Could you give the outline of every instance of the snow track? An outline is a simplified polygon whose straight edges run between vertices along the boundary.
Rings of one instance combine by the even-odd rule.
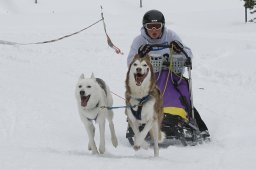
[[[255,41],[256,37],[255,24],[244,24],[242,1],[224,0],[197,0],[183,2],[178,0],[144,2],[144,7],[139,9],[139,3],[128,0],[97,1],[89,4],[83,0],[66,1],[60,0],[48,0],[40,1],[36,6],[32,1],[24,0],[0,0],[0,41],[27,43],[50,40],[77,31],[94,22],[100,18],[100,11],[99,2],[103,7],[108,33],[114,43],[124,52],[124,56],[117,55],[107,44],[105,34],[101,23],[78,35],[53,43],[38,45],[16,46],[0,44],[0,169],[8,170],[23,169],[52,169],[56,170],[85,169],[103,170],[112,169],[140,169],[154,170],[158,169],[193,170],[205,169],[222,170],[255,170],[254,160],[256,149],[255,145],[256,133],[255,99],[256,95],[256,69],[255,64],[256,58]],[[135,152],[130,146],[125,136],[127,124],[123,109],[114,109],[114,121],[119,144],[117,148],[111,147],[109,131],[106,127],[106,140],[107,150],[105,155],[97,156],[93,155],[87,150],[88,138],[85,130],[80,120],[74,95],[75,85],[81,73],[89,76],[93,71],[96,76],[104,79],[114,93],[124,97],[126,70],[127,72],[126,59],[133,37],[140,33],[141,19],[144,12],[152,8],[156,8],[163,11],[166,17],[166,25],[179,34],[186,45],[190,46],[194,54],[192,75],[193,85],[194,103],[208,127],[212,138],[212,142],[192,147],[171,146],[167,148],[160,148],[160,158],[152,158],[152,148]],[[124,100],[114,95],[114,106],[124,106]],[[97,143],[100,137],[96,136]]]

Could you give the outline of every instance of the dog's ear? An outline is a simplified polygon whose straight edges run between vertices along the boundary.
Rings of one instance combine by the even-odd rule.
[[[91,79],[95,79],[94,73],[91,74]]]
[[[85,77],[83,73],[80,75],[80,79],[84,79]]]

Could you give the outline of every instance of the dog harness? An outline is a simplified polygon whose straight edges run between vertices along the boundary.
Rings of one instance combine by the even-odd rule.
[[[94,119],[91,119],[87,117],[87,120],[91,122],[94,121],[96,121],[98,116],[98,113]],[[95,108],[99,107],[99,103],[97,103]]]
[[[139,102],[137,111],[136,112],[133,108],[133,106],[130,106],[131,111],[133,115],[137,120],[141,120],[141,114],[142,108],[144,103],[148,101],[150,97],[150,95],[146,95],[148,96],[144,96],[143,98],[139,99],[137,99]]]

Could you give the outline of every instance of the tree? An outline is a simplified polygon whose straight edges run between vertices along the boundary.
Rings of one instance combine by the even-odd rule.
[[[245,1],[244,6],[244,7],[249,9],[253,9],[256,4],[256,0],[243,0]]]
[[[256,8],[256,0],[242,0],[244,1],[245,13],[245,22],[247,22],[247,11],[248,9],[253,10],[254,8],[255,6]],[[255,13],[255,10],[251,12],[251,14]],[[253,21],[255,19],[254,17]]]

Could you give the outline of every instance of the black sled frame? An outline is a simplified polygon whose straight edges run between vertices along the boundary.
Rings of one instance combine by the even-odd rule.
[[[186,146],[188,145],[192,146],[203,143],[203,138],[201,137],[200,132],[197,126],[190,122],[185,121],[181,116],[175,115],[165,113],[164,116],[161,126],[161,131],[165,133],[165,140],[161,143],[159,143],[159,146],[163,147],[167,147],[170,145],[176,145],[183,144],[181,145]],[[128,124],[127,132],[126,133],[126,137],[131,145],[133,146],[134,144],[134,133],[132,129]],[[151,138],[149,134],[148,134],[146,138],[146,141],[151,142]],[[140,131],[142,131],[144,127],[143,123],[139,128]]]

